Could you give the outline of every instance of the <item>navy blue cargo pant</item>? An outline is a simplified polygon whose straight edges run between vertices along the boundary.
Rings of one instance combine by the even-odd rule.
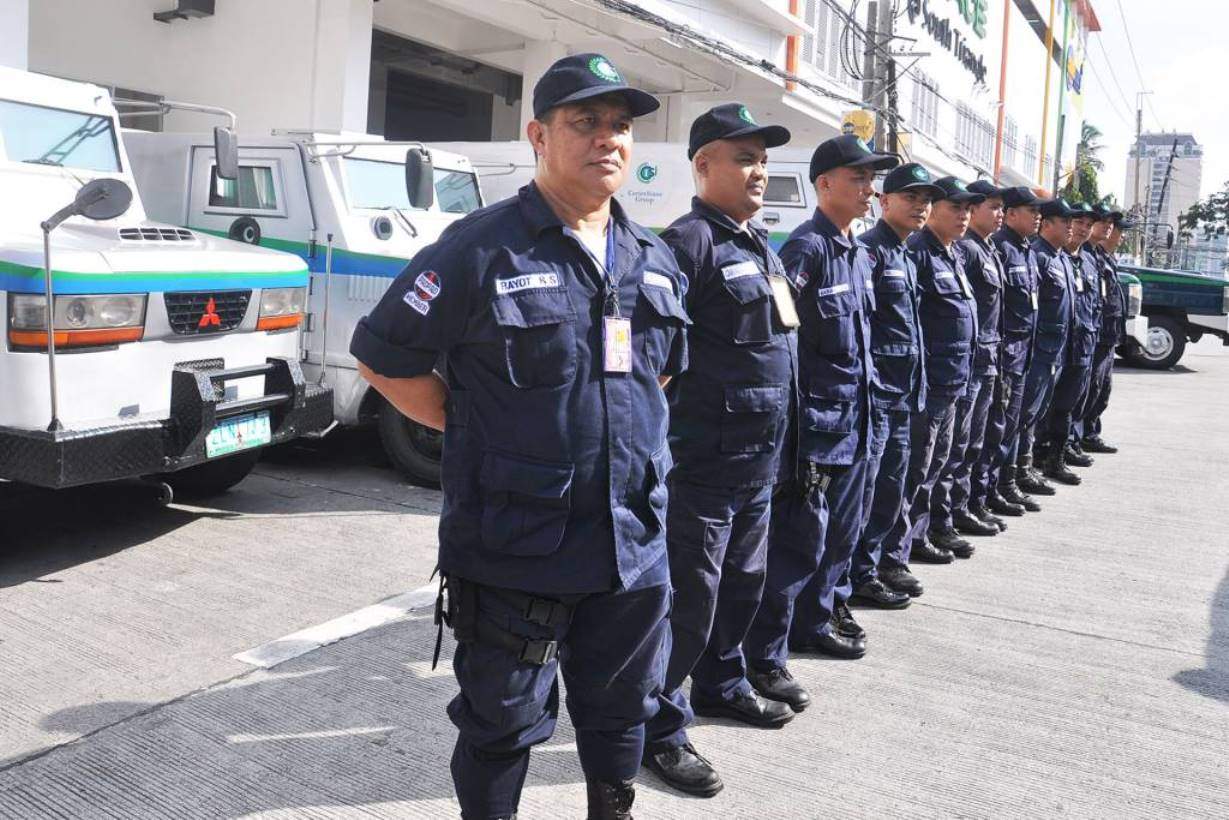
[[[996,391],[997,377],[991,373],[971,376],[965,393],[957,402],[950,454],[935,486],[931,501],[931,528],[938,530],[952,527],[952,514],[954,510],[966,510],[971,497],[971,486],[974,467],[980,458],[985,439],[986,429]]]
[[[864,500],[865,519],[863,532],[851,561],[849,576],[851,588],[876,579],[885,539],[900,517],[903,507],[910,448],[910,410],[889,410],[876,407],[872,412],[872,451],[868,460],[867,491]]]
[[[461,691],[448,705],[449,716],[460,731],[450,766],[463,818],[504,818],[515,813],[533,746],[550,738],[557,722],[559,699],[557,672],[560,667],[567,687],[567,706],[574,727],[580,761],[587,780],[611,783],[633,779],[641,766],[646,723],[656,712],[669,649],[668,612],[671,589],[665,584],[643,588],[577,596],[548,596],[573,607],[569,623],[549,628],[526,620],[525,612],[485,587],[478,592],[477,618],[530,640],[558,640],[558,657],[540,665],[521,660],[513,651],[478,641],[458,643],[452,664]]]
[[[1039,431],[1037,435],[1038,445],[1050,451],[1064,447],[1070,438],[1074,419],[1083,403],[1089,386],[1092,369],[1089,364],[1067,364],[1063,368],[1056,382],[1048,414],[1044,418],[1044,432]]]
[[[892,548],[885,551],[884,560],[906,567],[913,545],[925,542],[928,533],[933,527],[930,519],[931,501],[934,488],[950,453],[955,425],[957,399],[943,400],[933,396],[923,411],[913,415],[911,419],[909,466],[907,480],[905,509],[888,538]]]
[[[763,589],[772,488],[715,488],[678,481],[671,481],[667,522],[667,540],[674,597],[670,617],[672,644],[658,714],[648,723],[646,743],[651,752],[688,743],[685,728],[695,717],[682,685],[689,674],[692,678],[691,697],[709,702],[733,699],[736,694],[750,692],[741,645],[758,608]]]
[[[1040,362],[1034,360],[1026,377],[1023,408],[1021,418],[1019,435],[1016,450],[1016,464],[1022,464],[1024,459],[1033,456],[1035,435],[1039,432],[1038,428],[1049,408],[1057,380],[1062,371],[1062,367],[1054,363]]]
[[[975,473],[972,493],[975,499],[984,501],[990,490],[997,487],[1013,486],[1015,482],[1015,453],[1024,401],[1026,373],[1007,373],[1000,374],[999,397],[992,405],[991,417],[987,426],[987,436],[981,460]]]
[[[862,504],[865,491],[866,461],[863,457],[850,466],[825,466],[820,488],[806,492],[797,481],[779,485],[773,500],[767,561],[767,575],[761,604],[743,645],[748,665],[763,672],[786,665],[789,643],[805,644],[831,630],[831,617],[837,599],[837,586],[848,569],[849,560],[862,528]]]
[[[1095,349],[1089,388],[1086,401],[1080,411],[1080,418],[1077,424],[1077,436],[1081,438],[1101,434],[1101,416],[1107,408],[1112,387],[1112,379],[1114,359],[1114,347],[1099,346]]]

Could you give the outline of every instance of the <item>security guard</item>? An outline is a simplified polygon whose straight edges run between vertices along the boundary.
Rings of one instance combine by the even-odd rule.
[[[750,666],[761,675],[777,676],[786,673],[787,650],[819,652],[845,658],[860,658],[866,651],[865,636],[836,592],[862,529],[871,382],[875,375],[870,355],[870,315],[873,309],[872,261],[866,249],[849,233],[851,223],[869,211],[875,171],[895,167],[900,160],[894,155],[873,152],[859,138],[847,134],[820,143],[811,157],[809,174],[820,204],[811,219],[795,228],[780,252],[783,263],[798,289],[800,402],[797,426],[799,460],[790,469],[774,497],[770,527],[766,586],[759,610],[743,646]]]
[[[1082,404],[1090,380],[1092,360],[1100,327],[1100,276],[1093,259],[1082,249],[1092,230],[1094,215],[1090,206],[1082,203],[1072,207],[1071,233],[1062,253],[1072,274],[1072,297],[1073,311],[1065,362],[1056,382],[1050,408],[1045,418],[1045,435],[1038,434],[1038,448],[1044,452],[1046,460],[1042,472],[1048,477],[1067,485],[1079,485],[1081,478],[1066,467],[1070,462],[1083,467],[1091,466],[1091,458],[1073,452],[1069,444],[1073,417]]]
[[[993,405],[984,452],[989,463],[986,468],[987,508],[999,515],[1021,516],[1027,511],[1038,512],[1042,508],[1033,498],[1019,488],[1016,482],[1016,453],[1025,394],[1025,384],[1031,358],[1037,319],[1039,276],[1034,255],[1030,251],[1029,242],[1038,232],[1040,223],[1039,200],[1030,188],[1019,186],[1003,191],[1004,224],[991,238],[1002,262],[1004,277],[1004,300],[1001,331],[1002,341],[999,370],[1001,400]]]
[[[1055,490],[1033,467],[1035,437],[1049,407],[1058,376],[1064,364],[1070,329],[1073,320],[1074,276],[1063,249],[1070,240],[1072,211],[1062,197],[1043,201],[1039,208],[1041,220],[1038,236],[1031,242],[1031,252],[1035,258],[1038,272],[1037,322],[1034,346],[1025,388],[1025,395],[1017,453],[1017,484],[1029,494],[1053,495]]]
[[[672,643],[659,712],[647,725],[645,765],[672,786],[691,794],[711,797],[723,787],[717,771],[691,744],[685,728],[694,714],[734,719],[754,726],[780,727],[795,715],[787,703],[758,698],[747,678],[741,643],[753,619],[763,589],[770,503],[793,400],[796,380],[796,314],[789,280],[778,257],[769,247],[766,227],[750,220],[762,206],[767,177],[767,150],[787,143],[790,132],[781,126],[758,126],[745,105],[730,102],[709,110],[692,123],[688,151],[698,192],[690,211],[662,233],[689,284],[685,306],[693,322],[688,332],[689,366],[670,386],[670,439],[675,468],[670,478],[667,541],[674,596],[670,619]],[[794,704],[801,710],[810,701],[807,692],[795,683]],[[692,679],[690,699],[681,687],[689,673]]]
[[[921,411],[925,403],[925,376],[916,264],[905,243],[909,236],[924,226],[932,199],[944,192],[934,185],[930,174],[921,164],[909,163],[897,167],[884,178],[880,199],[882,216],[875,226],[858,237],[872,255],[875,305],[872,321],[872,356],[878,378],[872,387],[872,429],[865,508],[866,525],[851,562],[852,603],[891,609],[907,606],[911,596],[922,595],[923,585],[908,569],[910,541],[891,554],[883,552],[884,540],[902,512],[909,455],[911,414]]]
[[[957,531],[966,535],[993,536],[1006,529],[1006,523],[985,508],[985,469],[979,469],[991,414],[991,407],[998,396],[998,374],[1001,340],[1001,321],[1004,282],[1000,259],[989,237],[1002,226],[1003,214],[1003,191],[986,180],[977,180],[968,186],[969,191],[986,196],[984,201],[972,206],[968,230],[957,245],[964,258],[964,271],[972,287],[977,305],[979,331],[974,351],[973,368],[965,393],[958,401],[951,453],[936,485],[931,504],[931,526],[940,529],[953,525]]]
[[[907,244],[916,257],[920,294],[920,313],[927,380],[926,402],[922,411],[912,416],[909,467],[904,510],[888,537],[891,550],[901,550],[907,539],[912,542],[910,556],[913,561],[949,563],[954,557],[970,558],[975,549],[948,525],[931,527],[932,492],[950,453],[958,400],[967,388],[972,369],[977,331],[977,308],[972,287],[965,275],[963,257],[955,243],[967,232],[971,207],[985,201],[985,195],[969,191],[962,181],[948,175],[934,182],[942,192],[934,201],[925,227],[910,237]]]
[[[1094,252],[1099,264],[1101,279],[1102,304],[1101,329],[1094,358],[1092,376],[1087,400],[1083,408],[1080,434],[1083,451],[1100,453],[1116,453],[1117,448],[1106,443],[1101,437],[1101,416],[1108,404],[1112,383],[1114,352],[1123,335],[1123,323],[1127,310],[1126,297],[1118,280],[1116,253],[1122,242],[1124,230],[1130,227],[1122,212],[1098,205],[1097,213],[1099,218],[1093,234]]]
[[[468,215],[417,255],[355,332],[351,346],[365,378],[406,415],[444,433],[439,566],[447,581],[447,618],[459,642],[452,662],[460,691],[447,710],[460,732],[451,763],[454,782],[464,818],[506,818],[515,814],[532,747],[552,736],[558,709],[557,667],[562,666],[592,818],[630,817],[646,722],[656,713],[668,642],[669,577],[664,528],[671,455],[666,441],[667,403],[660,385],[686,366],[684,282],[666,243],[628,220],[612,196],[623,181],[630,158],[633,118],[658,109],[658,100],[627,85],[615,67],[601,54],[578,54],[556,61],[536,84],[527,135],[539,159],[535,179],[514,197]]]

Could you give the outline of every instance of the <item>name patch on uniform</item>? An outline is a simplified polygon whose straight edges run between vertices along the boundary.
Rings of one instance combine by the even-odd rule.
[[[1027,270],[1027,266],[1023,265],[1018,265],[1016,266],[1012,266],[1009,268],[1009,272],[1014,274],[1028,271]]]
[[[659,273],[651,271],[646,271],[643,275],[643,284],[665,289],[673,292],[673,283],[669,276]]]
[[[851,291],[850,290],[850,283],[841,283],[830,287],[822,288],[817,289],[816,294],[819,297],[834,295]]]
[[[759,274],[759,268],[755,262],[751,261],[744,261],[732,265],[728,265],[722,268],[723,278],[727,281],[748,276],[753,276]]]
[[[558,274],[554,272],[541,272],[537,273],[530,273],[510,278],[502,279],[497,278],[495,282],[496,294],[505,295],[525,290],[536,289],[554,288],[560,286],[560,279]]]
[[[952,271],[936,271],[934,274],[934,280],[944,279],[948,279],[955,278],[956,274]]]
[[[414,290],[408,290],[403,297],[403,301],[414,310],[418,312],[422,315],[427,315],[430,309],[430,304],[422,299]]]
[[[906,271],[895,269],[884,269],[882,276],[885,278],[906,278]]]

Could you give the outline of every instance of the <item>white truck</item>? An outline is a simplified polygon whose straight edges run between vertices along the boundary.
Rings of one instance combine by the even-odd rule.
[[[214,143],[207,134],[125,131],[136,179],[152,215],[197,233],[214,234],[297,254],[312,272],[300,357],[309,380],[333,388],[335,420],[344,426],[375,422],[392,463],[411,480],[428,484],[437,483],[442,436],[403,417],[360,377],[348,344],[357,322],[372,309],[415,252],[437,239],[446,227],[483,204],[477,178],[466,157],[411,142],[393,142],[365,134],[278,130],[267,136],[238,136],[238,178],[233,182],[217,177]]]
[[[105,88],[0,67],[0,281],[5,337],[0,359],[0,479],[56,488],[123,479],[156,479],[165,502],[177,490],[204,494],[225,490],[250,472],[262,447],[327,427],[332,421],[331,391],[308,383],[298,363],[298,331],[309,279],[301,258],[150,221],[136,188],[113,102]],[[219,151],[228,151],[230,131],[219,131]]]

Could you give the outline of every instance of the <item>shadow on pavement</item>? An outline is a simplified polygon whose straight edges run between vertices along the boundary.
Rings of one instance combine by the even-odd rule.
[[[1183,671],[1174,676],[1174,680],[1186,688],[1198,694],[1229,704],[1229,571],[1220,582],[1211,605],[1210,615],[1211,629],[1206,648],[1206,668]]]
[[[1176,364],[1172,368],[1164,370],[1158,370],[1126,364],[1121,360],[1116,360],[1114,368],[1114,374],[1128,377],[1132,375],[1151,376],[1177,376],[1200,373],[1200,371],[1191,368],[1183,364]]]
[[[451,799],[454,791],[448,766],[456,733],[445,712],[456,690],[449,649],[435,672],[428,671],[435,633],[430,614],[414,614],[407,620],[395,622],[299,658],[167,705],[110,702],[70,707],[46,717],[41,726],[50,731],[73,733],[98,726],[100,717],[125,712],[146,712],[0,775],[0,804],[4,794],[68,811],[77,802],[96,816],[130,817],[179,808],[195,816],[237,816],[251,812]],[[566,783],[583,781],[568,724],[562,719],[555,738],[533,757],[531,778],[537,782]],[[123,772],[124,788],[115,788],[104,771]],[[82,773],[70,783],[59,777],[64,770]]]

